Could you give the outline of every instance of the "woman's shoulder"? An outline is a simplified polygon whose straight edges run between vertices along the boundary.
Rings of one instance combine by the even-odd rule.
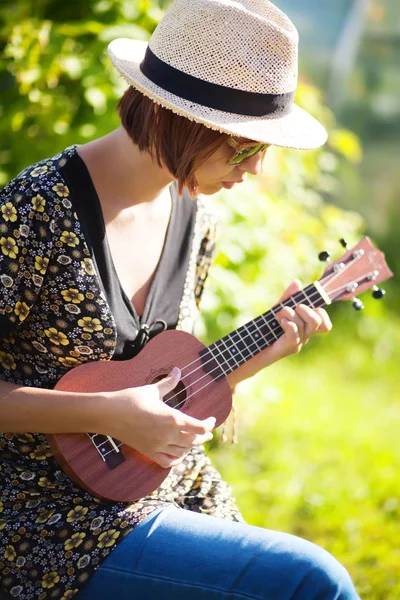
[[[24,207],[30,211],[34,211],[43,212],[46,206],[46,211],[51,210],[52,206],[69,195],[69,191],[62,174],[61,169],[71,157],[76,153],[76,146],[71,146],[63,151],[51,157],[43,159],[25,168],[10,181],[0,192],[0,205],[2,214],[12,218],[13,210],[23,210]]]

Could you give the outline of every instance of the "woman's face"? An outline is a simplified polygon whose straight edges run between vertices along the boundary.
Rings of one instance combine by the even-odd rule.
[[[245,180],[247,173],[258,175],[261,171],[265,152],[260,152],[250,157],[237,165],[229,166],[229,162],[233,156],[234,150],[225,142],[220,148],[197,169],[196,176],[199,186],[199,192],[206,195],[210,195],[215,193],[223,188],[230,189],[239,183]],[[251,141],[240,137],[239,142]]]

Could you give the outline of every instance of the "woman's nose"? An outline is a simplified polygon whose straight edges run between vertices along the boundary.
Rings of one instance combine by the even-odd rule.
[[[265,152],[258,152],[244,161],[238,165],[239,170],[255,175],[259,175],[262,170],[262,164]]]

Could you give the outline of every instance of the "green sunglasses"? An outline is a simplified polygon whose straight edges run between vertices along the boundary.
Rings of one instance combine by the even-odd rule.
[[[268,148],[269,144],[256,143],[252,142],[244,142],[240,143],[232,137],[229,137],[226,141],[235,151],[234,156],[229,160],[229,166],[234,166],[239,164],[248,158],[259,152],[261,152]]]

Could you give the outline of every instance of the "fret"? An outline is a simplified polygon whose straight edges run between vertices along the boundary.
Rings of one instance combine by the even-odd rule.
[[[303,303],[313,308],[326,304],[323,295],[319,290],[317,284],[311,284],[284,301],[276,305],[267,312],[246,323],[234,331],[215,342],[207,349],[200,353],[205,371],[213,375],[217,379],[230,373],[277,340],[285,333],[275,316],[286,306],[294,308]]]
[[[268,313],[264,313],[261,317],[264,321],[265,323],[268,328],[268,334],[272,334],[272,336],[276,341],[279,337],[279,336],[276,332],[277,329],[279,329],[279,324],[276,318],[275,312],[272,308]],[[270,320],[268,319],[268,315],[272,315],[273,318]],[[266,339],[270,345],[270,341],[268,341],[268,337]]]
[[[211,375],[216,380],[220,379],[226,375],[234,369],[230,369],[230,368],[222,354],[218,352],[218,350],[215,343],[210,346],[201,350],[199,354],[201,359],[202,363],[203,370]]]
[[[215,343],[217,344],[219,343],[223,345],[223,349],[219,351],[224,357],[227,363],[231,370],[233,370],[241,364],[239,355],[235,346],[231,346],[229,347],[227,343],[226,338],[222,338],[222,339]]]
[[[126,460],[120,449],[121,444],[117,444],[115,440],[109,436],[105,436],[101,434],[93,433],[87,433],[97,451],[110,470],[112,470]]]
[[[309,292],[307,291],[312,292],[312,288],[315,287],[311,285],[306,288],[303,289],[303,291],[305,298],[307,302],[305,303],[307,304],[313,308],[315,308],[315,305],[313,300],[311,300],[310,295],[313,295],[308,293]],[[311,288],[310,290],[308,289]]]
[[[264,335],[260,326],[257,324],[256,319],[252,321],[244,325],[244,326],[249,333],[254,343],[255,352],[253,352],[253,355],[259,351],[265,348],[265,342]]]
[[[246,331],[244,326],[242,326],[227,336],[225,337],[232,341],[238,352],[241,360],[239,364],[244,364],[247,360],[253,357],[253,353],[250,349],[251,344],[251,340],[248,335],[246,337]]]

